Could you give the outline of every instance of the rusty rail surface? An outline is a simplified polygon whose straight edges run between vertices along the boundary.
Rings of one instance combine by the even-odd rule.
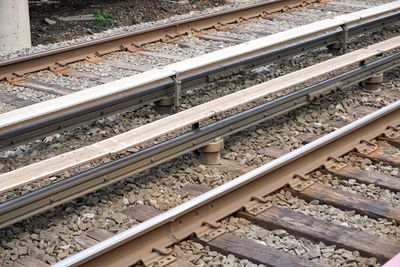
[[[121,34],[67,47],[59,48],[49,51],[21,57],[0,62],[0,81],[4,79],[8,80],[20,77],[27,73],[33,72],[46,69],[54,69],[78,61],[93,57],[99,56],[113,52],[130,49],[136,49],[145,44],[160,41],[165,41],[172,40],[180,36],[195,33],[203,30],[220,27],[228,24],[241,22],[251,18],[260,17],[269,17],[273,12],[286,11],[296,7],[303,7],[313,3],[319,2],[321,0],[270,0],[263,2],[201,16],[174,22],[168,23],[164,25],[151,27],[147,29],[124,34]]]
[[[220,227],[219,221],[234,213],[241,211],[251,217],[263,213],[272,206],[264,201],[265,197],[275,191],[288,185],[294,189],[301,192],[310,186],[310,182],[300,179],[309,173],[324,166],[327,170],[332,170],[332,161],[351,151],[357,151],[376,158],[382,157],[368,141],[382,136],[390,139],[399,141],[400,132],[398,127],[400,123],[400,101],[397,101],[344,127],[252,171],[165,212],[74,255],[54,265],[55,266],[131,266],[135,264],[156,264],[168,257],[172,260],[169,247],[189,237],[195,236],[197,239],[209,241],[225,233]],[[377,249],[379,261],[392,257]],[[344,168],[339,164],[336,169]]]

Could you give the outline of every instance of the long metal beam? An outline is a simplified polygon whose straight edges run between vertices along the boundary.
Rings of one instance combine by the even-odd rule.
[[[203,146],[218,137],[228,136],[269,119],[310,103],[316,97],[323,96],[331,91],[357,84],[374,74],[383,72],[400,65],[400,52],[398,52],[359,67],[322,82],[287,95],[203,127],[194,130],[172,139],[131,155],[45,187],[17,198],[0,204],[0,228],[29,217],[106,186],[125,178],[194,150]]]
[[[5,129],[0,129],[0,151],[30,140],[33,140],[60,130],[79,125],[84,122],[113,114],[131,108],[154,102],[168,96],[172,96],[174,91],[174,82],[171,80],[164,80],[162,82],[148,86],[139,90],[118,95],[112,98],[107,98],[101,101],[84,105],[80,105],[65,112],[59,113],[22,124],[18,124],[12,127]],[[324,34],[267,51],[263,51],[257,54],[233,60],[224,64],[220,64],[189,74],[185,74],[180,77],[182,81],[182,89],[186,90],[194,86],[225,77],[241,71],[247,70],[262,65],[278,61],[308,51],[314,50],[342,40],[344,34],[340,29],[332,32]],[[400,11],[395,13],[350,26],[348,30],[349,37],[354,37],[367,32],[389,25],[400,22]]]
[[[361,140],[370,140],[385,132],[388,126],[398,126],[400,122],[400,101],[397,101],[342,128],[260,167],[157,216],[148,220],[55,264],[54,267],[67,266],[131,266],[137,263],[143,263],[157,256],[153,249],[158,248],[166,248],[194,234],[198,235],[206,222],[214,223],[240,210],[254,199],[260,199],[290,183],[298,175],[304,175],[320,167],[331,157],[339,157],[348,152],[359,144]]]

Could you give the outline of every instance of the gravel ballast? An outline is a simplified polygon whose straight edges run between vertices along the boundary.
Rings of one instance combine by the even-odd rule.
[[[167,210],[188,200],[190,197],[178,194],[178,190],[189,183],[202,184],[213,188],[235,178],[234,174],[216,167],[202,165],[194,154],[188,154],[113,185],[80,198],[42,214],[0,230],[0,265],[8,266],[16,260],[28,255],[38,258],[48,263],[53,263],[83,249],[74,239],[83,233],[98,228],[115,232],[120,232],[138,223],[119,212],[137,204],[145,204],[161,210]],[[322,136],[338,128],[338,124],[347,124],[361,116],[354,109],[361,106],[379,108],[397,100],[400,92],[399,67],[386,74],[382,91],[370,93],[358,88],[335,92],[306,106],[225,139],[225,149],[221,157],[245,168],[255,168],[273,159],[262,152],[265,147],[277,147],[289,151],[302,146],[310,136]],[[153,111],[151,105],[135,111],[130,111],[60,134],[50,141],[28,144],[23,152],[12,155],[1,154],[1,171],[3,172],[32,163],[39,159],[47,158],[131,129],[163,117]],[[242,219],[232,218],[224,222],[232,226],[231,233],[250,238],[303,257],[311,256],[315,260],[337,266],[377,266],[375,259],[361,258],[357,252],[352,252],[326,245],[292,237],[282,232],[270,232],[252,225]],[[271,78],[331,57],[332,55],[319,51],[279,64],[262,67],[250,72],[234,76],[186,93],[183,99],[182,110],[261,82]],[[394,240],[399,240],[399,228],[390,221],[374,219],[348,212],[341,211],[329,206],[301,201],[283,192],[272,196],[277,203],[293,210],[342,225],[354,228]],[[224,256],[194,242],[186,241],[176,246],[176,250],[180,251],[180,258],[199,265],[217,265],[222,264],[242,266],[256,266],[248,261],[238,259],[232,256]],[[383,200],[384,191],[378,187],[356,190],[352,186],[363,187],[359,184],[349,184],[337,183],[355,193],[365,194]],[[54,181],[46,181],[0,196],[0,202],[66,177],[53,177]],[[364,162],[356,163],[365,168],[372,168],[390,175],[396,174],[396,168],[391,168],[386,165]],[[390,192],[384,197],[397,205],[399,197]],[[183,49],[173,45],[176,49],[177,55],[191,55],[188,49]],[[150,64],[154,61],[149,57],[137,56],[150,61],[142,63]],[[331,177],[326,177],[327,184],[336,180]],[[164,45],[160,45],[160,52],[166,53]],[[376,4],[374,1],[362,1],[367,4]],[[120,52],[119,58],[124,58],[125,52]],[[158,49],[156,43],[148,47]],[[77,87],[85,88],[85,84],[77,84]],[[94,72],[103,71],[95,66]]]

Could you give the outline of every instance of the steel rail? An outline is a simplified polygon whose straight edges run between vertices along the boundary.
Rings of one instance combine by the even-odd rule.
[[[257,17],[270,15],[272,13],[297,7],[306,6],[312,3],[319,2],[319,0],[269,0],[260,3],[252,4],[237,8],[217,12],[210,14],[168,23],[163,25],[151,27],[144,30],[140,30],[124,34],[120,34],[80,44],[54,49],[49,51],[25,56],[0,62],[0,80],[7,79],[17,78],[27,73],[47,69],[55,68],[88,58],[88,57],[99,56],[117,51],[125,50],[129,48],[136,48],[149,43],[160,41],[173,39],[179,36],[193,33],[212,28],[220,27],[224,25],[238,22]]]
[[[172,159],[201,147],[218,137],[225,137],[262,122],[312,102],[314,98],[322,96],[332,91],[357,84],[362,81],[377,73],[381,73],[400,65],[400,52],[398,52],[358,67],[352,70],[316,84],[258,106],[189,132],[144,150],[61,181],[0,204],[0,228],[4,227],[89,193]]]
[[[216,222],[240,210],[255,198],[260,199],[290,183],[298,175],[304,175],[320,167],[331,157],[339,157],[351,150],[363,140],[369,140],[380,135],[390,126],[396,126],[400,124],[400,100],[383,108],[310,143],[279,158],[199,196],[114,236],[55,264],[54,267],[67,266],[131,266],[137,263],[143,263],[159,255],[155,252],[153,248],[166,248],[193,235],[198,235],[204,226],[204,222]]]
[[[164,97],[173,95],[175,83],[171,79],[134,91],[132,91],[96,102],[78,106],[64,112],[37,119],[29,122],[4,129],[0,129],[0,151],[16,145],[48,135],[57,131],[79,125],[87,121],[96,119],[132,108],[137,107],[160,100]],[[182,85],[182,89],[186,90],[195,86],[218,79],[265,64],[271,63],[288,58],[306,51],[311,51],[324,46],[341,41],[343,37],[343,32],[339,30],[331,32],[266,51],[263,51],[253,55],[237,59],[215,66],[211,66],[200,71],[181,75]],[[349,26],[348,33],[349,38],[389,25],[400,22],[400,11],[387,15],[364,22]]]

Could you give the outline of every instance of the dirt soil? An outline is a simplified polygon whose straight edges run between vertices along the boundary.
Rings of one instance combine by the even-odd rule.
[[[201,10],[212,7],[219,6],[224,4],[224,0],[190,0],[188,4],[183,4],[176,0],[149,0],[145,1],[137,0],[116,0],[112,1],[100,0],[77,0],[45,1],[30,1],[30,13],[32,37],[32,45],[47,44],[71,39],[104,31],[110,28],[125,26],[163,19],[168,17],[187,13],[194,10]],[[112,20],[112,25],[105,27],[100,27],[94,24],[93,21],[78,21],[70,22],[62,21],[57,18],[61,17],[93,14],[95,9],[109,11],[109,16]],[[52,25],[45,22],[45,18],[55,21],[56,23]]]

